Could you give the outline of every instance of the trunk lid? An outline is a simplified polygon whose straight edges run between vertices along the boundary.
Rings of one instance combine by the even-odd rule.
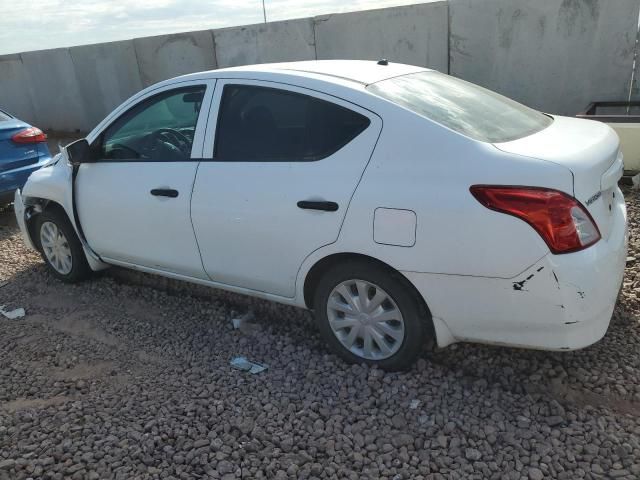
[[[554,122],[544,130],[523,138],[508,142],[493,144],[499,149],[509,153],[546,160],[565,167],[571,171],[573,176],[573,192],[565,192],[572,194],[591,214],[604,239],[609,237],[612,214],[611,204],[617,190],[617,183],[623,174],[622,154],[621,156],[618,135],[606,124],[595,121],[558,116],[554,116]]]
[[[0,173],[37,163],[40,155],[38,144],[17,144],[11,140],[12,136],[30,126],[26,122],[11,118],[10,120],[0,121]]]

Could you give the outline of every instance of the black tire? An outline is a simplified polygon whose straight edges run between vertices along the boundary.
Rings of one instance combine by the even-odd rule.
[[[35,217],[34,239],[38,246],[42,257],[48,268],[51,274],[63,282],[74,283],[80,282],[89,278],[92,272],[89,266],[81,243],[76,234],[76,233],[67,216],[60,208],[47,208],[45,211]],[[71,269],[68,273],[64,274],[58,271],[53,265],[45,253],[41,243],[41,231],[42,227],[45,222],[52,222],[63,233],[66,238],[71,253],[72,263]]]
[[[408,369],[417,360],[424,349],[431,344],[434,338],[431,315],[423,302],[405,277],[389,268],[364,261],[350,261],[333,267],[322,276],[314,293],[314,309],[316,322],[321,334],[334,352],[349,363],[363,363],[376,366],[387,371],[395,371]],[[378,360],[364,358],[353,353],[342,344],[331,328],[327,308],[329,297],[334,289],[343,282],[356,279],[366,281],[380,287],[392,298],[403,317],[404,323],[404,337],[398,350],[391,356]]]

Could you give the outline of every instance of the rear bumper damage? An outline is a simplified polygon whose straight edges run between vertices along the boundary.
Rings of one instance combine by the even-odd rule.
[[[609,237],[582,251],[563,255],[547,254],[523,273],[512,279],[427,274],[404,272],[423,295],[433,315],[439,347],[460,341],[466,341],[509,346],[550,350],[571,350],[585,347],[599,341],[607,331],[622,282],[627,252],[626,209],[621,191],[613,207]]]

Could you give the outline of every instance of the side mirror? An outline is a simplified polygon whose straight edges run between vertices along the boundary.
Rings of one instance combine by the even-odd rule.
[[[75,166],[91,161],[91,152],[89,144],[86,139],[80,139],[66,146],[67,155],[71,164]]]

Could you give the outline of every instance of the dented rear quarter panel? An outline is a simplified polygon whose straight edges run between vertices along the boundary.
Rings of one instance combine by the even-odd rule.
[[[546,254],[523,272],[509,279],[403,272],[426,298],[432,315],[446,326],[450,336],[444,343],[438,337],[439,347],[457,341],[470,341],[483,343],[555,350],[567,350],[585,347],[601,339],[608,327],[622,281],[627,251],[626,207],[620,191],[613,213],[613,228],[609,237],[582,251],[562,255]]]

